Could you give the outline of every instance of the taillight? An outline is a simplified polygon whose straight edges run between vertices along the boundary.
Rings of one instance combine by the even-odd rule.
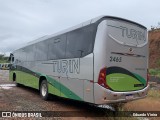
[[[109,87],[106,82],[107,82],[106,79],[106,72],[107,68],[106,67],[102,69],[101,69],[99,74],[98,83],[100,85],[108,89],[109,89]]]

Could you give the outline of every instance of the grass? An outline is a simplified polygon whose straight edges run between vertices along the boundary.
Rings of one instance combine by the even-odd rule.
[[[160,77],[160,69],[149,69],[149,74],[155,76]]]
[[[6,56],[0,54],[0,63],[8,63],[9,61],[8,62],[8,57],[4,57]]]
[[[0,60],[0,63],[10,63],[6,60]]]

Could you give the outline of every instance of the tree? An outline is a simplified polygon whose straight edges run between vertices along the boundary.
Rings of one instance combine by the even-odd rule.
[[[5,54],[0,54],[0,59],[3,59],[4,55]]]
[[[8,61],[8,57],[5,57],[5,54],[0,54],[0,63],[7,63]]]

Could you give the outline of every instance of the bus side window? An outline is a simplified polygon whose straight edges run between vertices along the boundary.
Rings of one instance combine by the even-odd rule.
[[[94,39],[93,34],[94,29],[91,27],[93,26],[89,27],[88,26],[86,27],[72,31],[67,34],[67,39],[66,54],[66,58],[80,58],[85,56],[91,53],[92,52],[93,52]]]
[[[61,59],[65,58],[65,54],[66,42],[66,35],[65,34],[63,35],[56,37],[50,39],[49,42],[48,54],[48,58],[49,60],[54,59]]]
[[[48,50],[48,43],[46,41],[42,41],[38,43],[35,45],[35,60],[42,61],[47,60],[48,52],[47,54]]]
[[[35,55],[36,57],[35,53],[36,49],[35,51],[35,45],[34,44],[29,46],[28,46],[26,50],[27,61],[35,61]],[[16,63],[16,60],[15,61]]]
[[[81,48],[81,46],[83,38],[83,33],[82,29],[80,29],[72,31],[67,34],[67,40],[66,53],[66,57],[69,58],[77,58],[81,57],[84,52]]]

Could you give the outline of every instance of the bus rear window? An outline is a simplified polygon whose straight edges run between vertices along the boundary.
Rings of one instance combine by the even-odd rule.
[[[124,21],[116,20],[108,20],[107,24],[108,32],[109,37],[111,38],[119,43],[128,45],[133,46],[141,46],[147,43],[147,31],[144,27],[143,29],[142,27],[135,24]]]

